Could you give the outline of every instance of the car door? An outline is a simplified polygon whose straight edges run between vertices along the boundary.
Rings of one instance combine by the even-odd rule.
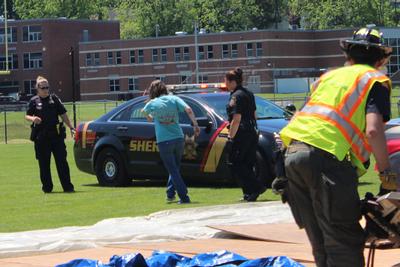
[[[204,164],[204,159],[210,139],[211,139],[214,132],[211,118],[206,109],[196,102],[191,99],[184,97],[183,99],[192,109],[196,118],[201,118],[203,119],[208,118],[211,123],[209,127],[200,126],[200,135],[197,137],[194,136],[193,128],[191,123],[192,123],[186,112],[179,112],[179,122],[184,134],[184,139],[185,145],[184,152],[182,157],[181,166],[181,171],[183,176],[202,176],[202,164]]]
[[[128,159],[129,173],[144,178],[143,176],[159,176],[164,173],[164,171],[156,142],[155,131],[153,122],[148,122],[145,116],[141,111],[145,105],[144,100],[134,103],[112,119],[113,122],[118,122],[116,125],[116,133],[127,151]]]

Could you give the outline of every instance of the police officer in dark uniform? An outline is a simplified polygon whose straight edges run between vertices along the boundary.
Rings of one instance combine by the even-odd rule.
[[[239,67],[226,73],[225,78],[225,82],[227,87],[231,93],[229,102],[227,106],[227,113],[229,117],[229,125],[228,146],[231,150],[228,161],[230,163],[232,174],[238,182],[242,188],[244,201],[256,201],[259,195],[266,190],[262,183],[255,177],[254,164],[256,160],[256,153],[258,142],[258,134],[256,118],[256,108],[254,94],[242,86],[243,76],[243,72]]]
[[[61,116],[62,120],[71,130],[73,135],[74,129],[66,113],[66,109],[57,96],[53,94],[49,94],[49,82],[43,77],[39,76],[36,81],[37,95],[30,100],[28,109],[25,118],[32,123],[32,127],[31,139],[34,143],[36,158],[39,162],[40,174],[42,185],[42,189],[44,193],[49,193],[53,191],[53,186],[50,169],[50,165],[51,153],[53,153],[59,178],[64,191],[69,193],[74,191],[74,187],[70,180],[70,173],[68,163],[66,158],[67,154],[64,138],[66,137],[65,130],[65,126],[59,122],[59,116]]]

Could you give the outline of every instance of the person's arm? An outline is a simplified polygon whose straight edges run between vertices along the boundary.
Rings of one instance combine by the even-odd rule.
[[[26,115],[25,118],[26,120],[35,124],[40,124],[42,120],[41,119],[40,117],[32,115]]]
[[[192,109],[188,106],[186,106],[185,109],[185,111],[189,117],[192,122],[194,129],[194,133],[196,137],[199,136],[200,132],[200,129],[198,125],[197,121],[195,117]]]
[[[41,123],[42,121],[40,117],[34,115],[34,105],[32,101],[30,103],[29,101],[28,107],[25,118],[26,120],[35,124],[36,125]]]
[[[234,113],[233,118],[230,124],[228,138],[229,138],[233,139],[235,136],[239,128],[240,123],[242,114],[235,114]]]
[[[366,118],[366,135],[369,143],[372,149],[372,152],[376,160],[378,171],[381,172],[390,168],[390,166],[387,148],[386,139],[384,132],[384,125],[382,115],[378,113],[367,113]]]
[[[62,119],[62,120],[71,130],[75,130],[74,129],[73,125],[72,125],[70,120],[67,114],[68,113],[63,113],[65,114],[60,115]]]

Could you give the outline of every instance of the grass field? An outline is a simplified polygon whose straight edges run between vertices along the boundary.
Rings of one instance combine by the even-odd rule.
[[[78,193],[72,194],[61,193],[61,189],[53,162],[52,169],[55,194],[42,194],[37,161],[34,156],[33,145],[28,139],[30,130],[29,123],[24,120],[25,112],[12,112],[7,114],[8,144],[4,144],[4,113],[0,113],[0,160],[2,168],[0,175],[0,186],[1,190],[0,199],[0,232],[8,232],[78,225],[89,225],[106,218],[144,215],[166,209],[188,207],[175,204],[165,204],[165,183],[137,183],[130,187],[124,188],[110,188],[98,187],[96,177],[80,172],[76,167],[73,159],[71,139],[67,142],[72,179]],[[189,206],[200,206],[236,203],[241,195],[241,190],[237,188],[227,188],[189,187],[191,197],[194,203]],[[115,107],[119,103],[113,102],[93,103],[77,106],[77,121],[87,121],[96,118]],[[376,174],[371,171],[361,179],[360,192],[363,196],[366,191],[376,192],[378,187]],[[296,93],[295,95],[261,95],[270,99],[288,101],[305,97]],[[268,190],[258,200],[267,201],[280,199]],[[72,120],[72,105],[66,105]],[[294,103],[299,107],[303,103]]]
[[[164,182],[158,183],[142,182],[126,188],[111,188],[99,187],[95,176],[90,175],[80,172],[75,166],[72,154],[72,142],[67,142],[68,148],[71,176],[77,192],[73,194],[64,194],[57,178],[54,161],[52,165],[53,180],[55,193],[47,194],[42,193],[37,162],[34,156],[32,143],[10,144],[0,144],[0,160],[2,168],[0,175],[0,186],[1,190],[0,199],[0,232],[10,232],[78,225],[91,225],[102,219],[117,217],[127,217],[144,215],[161,210],[200,206],[236,203],[241,196],[241,190],[237,188],[221,187],[189,187],[189,191],[193,204],[187,205],[169,204],[165,203],[165,186]],[[371,171],[361,179],[360,192],[363,196],[366,191],[376,192],[378,187],[376,174]],[[267,201],[280,199],[269,190],[260,197],[258,201]]]

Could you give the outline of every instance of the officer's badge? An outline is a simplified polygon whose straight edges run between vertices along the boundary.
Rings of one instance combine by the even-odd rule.
[[[230,100],[229,105],[230,107],[234,107],[236,104],[236,97],[234,96],[232,96]]]
[[[43,106],[41,102],[39,102],[38,104],[37,102],[36,108],[37,110],[41,110]]]
[[[195,141],[195,137],[194,135],[192,136],[185,135],[184,142],[185,142],[184,151],[183,155],[184,159],[191,160],[195,160],[197,156],[197,153],[196,148],[198,145]]]

